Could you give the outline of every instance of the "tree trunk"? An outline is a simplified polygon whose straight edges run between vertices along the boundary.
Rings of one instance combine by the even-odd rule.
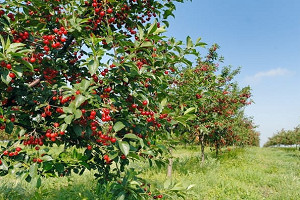
[[[204,151],[205,149],[204,138],[204,134],[202,134],[200,135],[201,149],[201,165],[203,165],[205,160],[205,155]]]
[[[173,161],[172,157],[167,160],[169,160],[169,162],[167,168],[167,176],[168,178],[172,178],[172,173]],[[169,148],[170,154],[172,156],[172,150],[173,149]]]
[[[167,169],[167,177],[172,178],[172,173],[173,159],[171,158],[167,159],[169,160],[169,163]]]
[[[219,153],[219,145],[217,141],[216,146],[216,157],[218,157]]]

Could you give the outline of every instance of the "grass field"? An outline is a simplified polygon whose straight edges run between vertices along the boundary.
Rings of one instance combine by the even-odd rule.
[[[182,183],[185,187],[194,183],[194,187],[190,191],[189,199],[256,199],[273,199],[284,200],[293,199],[297,200],[300,199],[300,152],[294,149],[274,148],[261,148],[255,147],[233,149],[230,151],[225,151],[218,159],[214,157],[213,153],[207,152],[207,156],[205,164],[201,166],[198,147],[189,147],[187,148],[179,147],[174,152],[173,181]],[[73,175],[68,178],[50,178],[43,180],[42,188],[36,189],[25,183],[15,179],[9,176],[0,178],[0,199],[72,199],[103,199],[98,197],[95,188],[96,183],[91,172],[87,172],[82,176]],[[158,187],[162,187],[166,179],[166,170],[153,167],[146,167],[142,163],[136,165],[144,169],[143,177],[151,180],[152,184]]]

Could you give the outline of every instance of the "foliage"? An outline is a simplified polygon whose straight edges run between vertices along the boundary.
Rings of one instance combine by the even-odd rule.
[[[197,152],[201,149],[197,146],[187,146],[186,148],[178,146],[174,152],[174,180],[181,182],[184,187],[194,184],[196,185],[190,189],[190,195],[187,199],[233,199],[299,199],[299,172],[300,152],[295,150],[295,148],[259,148],[255,147],[239,148],[234,148],[230,151],[225,150],[217,160],[211,151],[206,151],[207,158],[204,165],[200,167],[201,158]],[[74,174],[69,177],[49,178],[43,180],[44,183],[38,190],[23,182],[16,183],[13,176],[0,177],[0,199],[44,199],[48,200],[53,199],[102,199],[98,190],[95,190],[94,186],[96,182],[93,178],[93,173],[86,172],[81,176]],[[154,166],[150,167],[140,162],[140,166],[144,168],[145,172],[143,176],[149,181],[151,190],[156,186],[160,188],[164,188],[165,178],[165,170]]]
[[[168,26],[168,18],[176,8],[174,2],[183,2],[183,0],[122,0],[118,1],[110,0],[103,1],[97,0],[55,0],[39,1],[7,0],[0,3],[0,95],[1,99],[0,118],[0,129],[11,136],[10,141],[0,146],[0,175],[14,174],[40,188],[44,177],[60,177],[69,176],[74,173],[81,175],[87,170],[95,171],[94,175],[99,183],[100,191],[107,191],[104,196],[122,199],[138,199],[149,198],[140,185],[145,184],[129,166],[134,162],[146,162],[150,164],[163,165],[166,160],[164,155],[168,153],[168,145],[173,143],[172,136],[181,134],[177,130],[190,130],[194,133],[200,132],[205,135],[205,142],[215,146],[217,150],[223,145],[238,111],[249,103],[250,87],[240,89],[231,80],[239,71],[225,67],[217,74],[217,45],[213,45],[204,61],[199,52],[206,44],[199,39],[195,42],[188,36],[185,42],[163,36]],[[178,188],[187,189],[171,183],[165,189],[172,191],[178,196],[183,195]]]
[[[279,131],[271,137],[269,137],[267,142],[264,145],[264,147],[276,146],[285,145],[296,145],[296,148],[300,143],[300,130],[299,126],[291,130],[287,130],[281,129],[283,130]]]
[[[219,67],[219,63],[224,59],[217,54],[218,45],[213,45],[209,50],[208,55],[203,58],[197,53],[197,65],[194,67],[187,67],[182,70],[178,77],[174,77],[173,83],[175,86],[170,93],[172,103],[168,107],[175,110],[178,115],[177,119],[180,124],[175,131],[180,140],[187,142],[200,142],[202,146],[207,144],[213,146],[217,151],[223,146],[236,144],[240,144],[240,135],[243,133],[246,139],[249,133],[254,131],[255,126],[242,126],[238,125],[243,121],[242,111],[243,108],[251,103],[250,96],[250,87],[239,89],[237,83],[233,82],[233,78],[239,73],[239,69],[233,70],[229,67]],[[200,45],[196,42],[195,46]]]
[[[95,176],[99,182],[122,181],[126,173],[126,166],[133,160],[164,161],[161,157],[166,148],[154,142],[159,138],[163,138],[172,118],[159,118],[160,114],[165,113],[164,105],[167,100],[167,89],[170,77],[166,72],[171,69],[175,72],[178,64],[190,65],[192,62],[185,62],[183,48],[189,48],[178,42],[170,46],[174,39],[168,39],[161,35],[168,24],[167,19],[176,8],[172,1],[137,0],[107,1],[63,1],[50,0],[43,2],[36,0],[26,2],[19,0],[8,0],[1,3],[0,12],[1,51],[0,55],[1,127],[7,134],[16,133],[18,137],[1,147],[1,175],[13,173],[40,187],[42,176],[65,176],[75,173],[81,174],[86,170],[96,170]],[[52,146],[62,146],[60,153],[50,154]]]

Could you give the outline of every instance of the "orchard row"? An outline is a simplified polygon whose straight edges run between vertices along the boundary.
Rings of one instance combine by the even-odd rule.
[[[49,0],[42,2],[38,0],[27,1],[15,0],[7,0],[0,4],[0,73],[1,77],[0,86],[1,105],[0,112],[0,128],[14,138],[8,143],[0,147],[0,176],[13,172],[28,181],[40,185],[41,177],[54,176],[64,176],[93,169],[97,171],[95,176],[101,183],[114,182],[118,184],[128,184],[139,198],[149,195],[142,188],[128,181],[122,182],[122,178],[129,174],[128,165],[136,160],[147,161],[158,165],[165,162],[168,154],[168,146],[178,141],[189,143],[194,142],[214,147],[217,153],[222,146],[231,145],[256,145],[259,139],[252,122],[242,112],[243,108],[251,103],[249,87],[241,88],[232,80],[240,71],[218,66],[222,59],[217,53],[218,45],[213,45],[204,57],[199,52],[207,45],[200,40],[194,41],[189,37],[183,42],[163,35],[168,25],[167,17],[172,16],[176,7],[173,1],[139,0],[101,1]],[[127,194],[118,192],[116,195],[132,198]],[[57,153],[57,146],[64,146],[62,151]],[[161,198],[161,193],[152,197]]]

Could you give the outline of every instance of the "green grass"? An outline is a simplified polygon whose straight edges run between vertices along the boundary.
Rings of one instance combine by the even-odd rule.
[[[192,158],[186,150],[182,149],[178,150],[175,154],[176,158],[174,164],[174,177],[177,181],[186,183],[195,184],[195,186],[192,190],[194,197],[189,199],[279,199],[300,199],[300,153],[299,151],[270,148],[257,148],[253,147],[242,149],[237,149],[222,154],[218,160],[209,155],[204,166],[201,166],[200,157],[195,152],[191,152]],[[164,171],[152,170],[148,170],[145,176],[154,180],[159,180],[163,181],[161,177],[164,175]]]
[[[260,148],[256,147],[236,149],[222,153],[218,159],[208,150],[205,164],[201,166],[200,152],[198,147],[189,147],[187,148],[179,147],[174,152],[173,181],[180,182],[185,186],[196,184],[190,191],[191,195],[187,199],[248,199],[274,199],[283,200],[293,199],[297,200],[300,199],[300,152],[293,149],[279,148]],[[91,172],[86,172],[83,176],[73,175],[68,178],[48,178],[44,180],[41,188],[36,189],[23,182],[17,181],[10,176],[0,178],[0,199],[101,199],[95,190],[96,183]],[[156,167],[148,167],[140,162],[137,166],[145,169],[143,177],[150,180],[150,182],[158,187],[162,187],[166,179],[166,168],[159,169]]]

